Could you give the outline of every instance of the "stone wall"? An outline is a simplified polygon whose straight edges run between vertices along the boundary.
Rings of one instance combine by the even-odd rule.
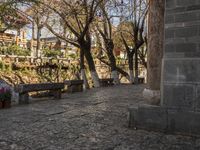
[[[146,105],[142,105],[138,107],[130,107],[129,112],[129,126],[134,128],[163,131],[169,133],[174,133],[190,135],[200,135],[200,74],[200,0],[166,0],[165,27],[165,31],[164,56],[162,66],[161,96],[161,106]]]
[[[165,28],[165,49],[163,62],[162,81],[162,105],[172,108],[176,108],[194,110],[198,110],[200,105],[199,93],[200,89],[200,27],[200,0],[166,0]]]

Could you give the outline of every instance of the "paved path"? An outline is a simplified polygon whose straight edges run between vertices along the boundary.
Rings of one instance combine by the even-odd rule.
[[[15,106],[7,110],[0,110],[0,150],[69,150],[96,150],[94,149],[103,150],[196,150],[200,150],[200,139],[189,137],[166,135],[160,133],[143,131],[139,130],[135,131],[127,128],[127,109],[129,105],[137,105],[144,102],[141,93],[144,87],[145,86],[125,85],[118,86],[105,88],[93,89],[83,93],[72,94],[64,95],[64,99],[57,101],[52,100],[38,101],[29,105],[19,106]]]

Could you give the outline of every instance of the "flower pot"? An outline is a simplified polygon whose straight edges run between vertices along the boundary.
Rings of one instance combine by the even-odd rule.
[[[0,109],[4,108],[3,107],[3,103],[4,102],[0,101]]]
[[[5,100],[7,101],[3,101],[3,108],[10,108],[11,106],[11,101]]]

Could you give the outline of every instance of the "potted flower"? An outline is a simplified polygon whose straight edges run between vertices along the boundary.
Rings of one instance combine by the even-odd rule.
[[[3,108],[10,108],[11,106],[11,99],[12,93],[11,95],[11,90],[7,88],[1,88],[0,91],[0,101],[2,102]]]

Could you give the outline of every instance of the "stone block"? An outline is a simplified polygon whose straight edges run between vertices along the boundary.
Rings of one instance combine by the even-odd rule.
[[[172,53],[176,52],[175,45],[171,44],[165,44],[165,52],[168,52]]]
[[[174,22],[178,23],[183,22],[189,22],[198,20],[198,17],[200,12],[184,12],[186,13],[177,14],[176,13]]]
[[[174,15],[166,15],[165,19],[165,23],[168,24],[174,23],[175,19]]]
[[[18,99],[19,104],[29,104],[29,97],[28,93],[20,93]]]
[[[170,59],[175,58],[177,59],[178,58],[182,58],[186,55],[183,53],[178,53],[174,52],[176,53],[165,52],[164,58],[167,59],[168,59],[172,58]]]
[[[186,54],[185,52],[184,57],[193,58],[200,57],[200,52],[191,53],[193,52],[190,53],[190,52],[187,53]]]
[[[196,5],[192,5],[187,7],[186,11],[196,11],[200,10],[200,5],[198,4]],[[190,0],[190,2],[191,2],[191,1]]]
[[[189,111],[185,109],[180,110],[172,109],[167,109],[166,107],[162,107],[149,105],[144,105],[137,107],[139,108],[133,107],[129,108],[129,113],[128,117],[129,121],[129,127],[136,129],[144,129],[152,131],[161,131],[169,133],[175,133],[187,135],[199,135],[200,133],[200,112]]]
[[[173,0],[166,0],[166,8],[168,9],[176,7],[175,6],[175,1]]]
[[[176,53],[177,52],[185,52],[183,53],[192,52],[196,52],[197,48],[197,44],[195,43],[190,43],[186,42],[188,43],[181,43],[175,44]],[[185,34],[185,37],[187,33],[182,32],[184,33],[181,33],[184,35]]]
[[[196,66],[200,66],[200,58],[165,58],[163,61],[163,67],[164,67],[162,71],[163,71],[163,82],[174,83],[178,84],[179,83],[191,83],[200,82],[200,68]]]
[[[165,39],[170,39],[175,37],[175,30],[173,29],[166,29],[165,32]]]
[[[194,85],[190,84],[175,84],[163,83],[162,93],[162,99],[161,101],[162,105],[167,107],[179,109],[186,108],[190,110],[192,110],[194,109],[195,101],[195,89]]]
[[[199,30],[199,24],[198,26],[194,26],[183,28],[177,28],[175,31],[175,37],[178,38],[176,37],[181,38],[196,37],[197,37],[199,33],[198,34]],[[191,43],[188,45],[188,44],[186,45],[190,47],[190,49],[195,49],[195,47],[191,47],[195,44]],[[187,46],[186,48],[188,48]],[[184,45],[185,47],[185,44]]]
[[[127,115],[128,122],[128,126],[131,128],[136,128],[138,119],[138,115],[137,117],[138,113],[138,108],[136,107],[129,107],[128,110],[128,117]]]
[[[178,133],[190,135],[195,135],[200,134],[200,114],[199,112],[181,111],[174,111],[168,110],[168,131],[174,133]]]
[[[148,105],[142,105],[137,108],[139,109],[134,108],[130,108],[129,111],[129,126],[133,128],[145,129],[150,130],[165,131],[167,128],[167,113],[166,109],[164,109],[158,106]]]
[[[198,0],[176,0],[176,5],[176,6],[180,7],[181,6],[185,6],[196,5]],[[167,1],[168,1],[169,0],[167,0]],[[175,0],[174,0],[174,1],[175,1]]]
[[[184,7],[176,7],[172,9],[166,9],[166,14],[169,14],[167,15],[171,14],[172,16],[172,14],[181,13],[185,12],[186,8]]]
[[[200,85],[199,83],[196,87],[196,93],[195,106],[195,110],[199,112],[200,112]]]

